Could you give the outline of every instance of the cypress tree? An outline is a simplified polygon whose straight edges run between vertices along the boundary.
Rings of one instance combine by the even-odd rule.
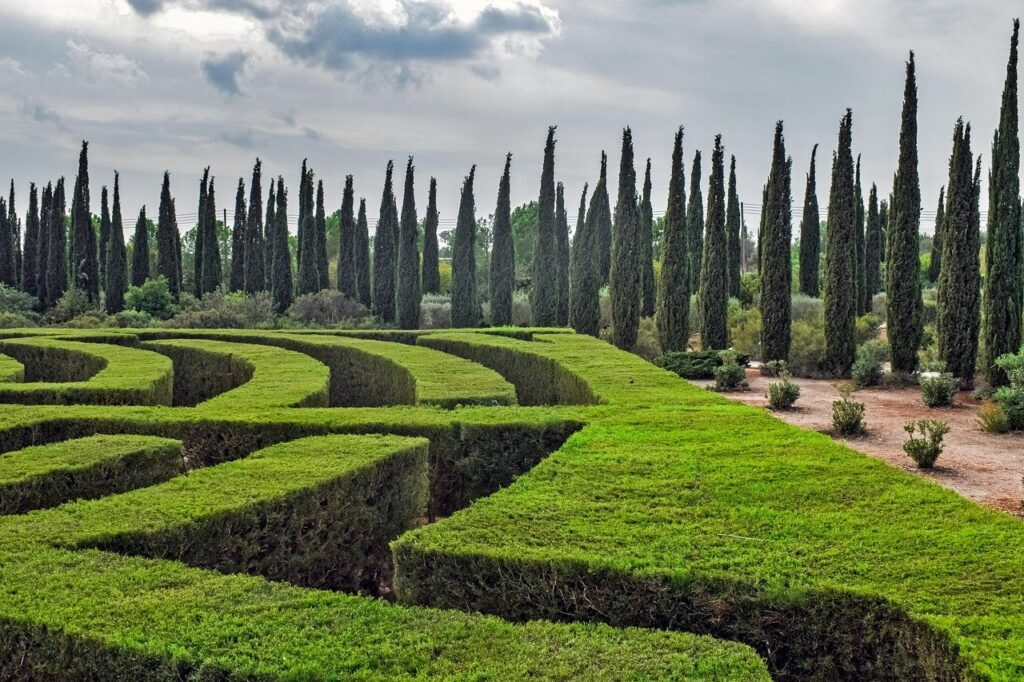
[[[40,207],[39,226],[36,249],[36,296],[39,300],[41,309],[47,308],[49,303],[49,297],[47,292],[49,269],[48,255],[52,223],[51,216],[53,201],[53,184],[49,181],[41,194]]]
[[[922,304],[919,275],[919,256],[920,189],[918,174],[917,129],[917,99],[914,56],[912,51],[908,61],[900,139],[899,160],[896,175],[891,232],[889,236],[888,263],[886,274],[887,306],[887,330],[890,346],[892,371],[910,373],[917,368],[919,346],[922,332]]]
[[[724,153],[721,144],[721,135],[716,135],[712,159],[712,167],[709,181],[706,236],[703,246],[704,251],[701,261],[699,296],[699,309],[701,317],[701,336],[702,348],[718,350],[730,347],[727,320],[728,294],[728,284],[726,280],[727,260],[727,238],[725,228],[725,206]],[[766,287],[762,280],[762,315],[764,315],[764,295]]]
[[[268,272],[271,268],[265,262],[267,250],[263,237],[261,167],[261,161],[257,158],[254,166],[252,178],[250,185],[250,195],[248,211],[246,217],[245,259],[244,266],[244,291],[249,294],[253,294],[267,290]],[[269,265],[273,266],[273,260]]]
[[[942,255],[937,287],[937,336],[939,356],[945,363],[948,371],[958,378],[962,387],[970,389],[974,379],[979,333],[980,277],[980,217],[978,213],[980,174],[974,175],[969,124],[965,126],[962,118],[956,122],[952,154],[950,159],[947,203],[949,210],[944,213],[942,227],[936,226],[936,232],[942,233]]]
[[[24,290],[24,286],[22,278],[23,264],[23,255],[22,253],[20,221],[17,215],[15,204],[15,191],[14,180],[12,179],[10,185],[8,207],[8,218],[12,233],[12,237],[14,249],[15,277],[20,287]]]
[[[556,226],[557,221],[556,208],[556,187],[554,177],[555,126],[551,126],[548,130],[544,153],[538,208],[538,228],[534,252],[532,274],[531,307],[532,325],[539,327],[550,327],[557,325],[558,301],[558,284]]]
[[[690,284],[688,246],[688,226],[686,214],[685,179],[682,155],[683,127],[676,131],[672,155],[667,207],[665,215],[663,237],[664,244],[662,257],[656,320],[660,344],[664,351],[686,351],[689,338]]]
[[[169,172],[165,171],[161,193],[157,231],[157,275],[166,277],[172,295],[177,301],[180,291],[180,276],[178,270],[178,254],[175,234],[178,230],[169,186]]]
[[[101,189],[101,210],[98,261],[99,269],[99,279],[100,287],[105,289],[106,283],[106,255],[110,237],[111,223],[111,219],[109,207],[108,191],[105,184]]]
[[[297,221],[296,262],[299,290],[302,294],[302,285],[303,271],[305,266],[304,259],[303,243],[306,232],[307,207],[311,188],[311,174],[307,163],[308,159],[303,159],[300,174],[299,194],[297,212]]]
[[[276,203],[274,215],[274,230],[275,240],[273,252],[274,256],[273,265],[273,288],[272,295],[275,309],[278,313],[282,313],[291,305],[293,298],[293,286],[291,264],[291,256],[288,243],[287,194],[284,187],[283,178],[279,176],[277,183]]]
[[[13,287],[17,286],[18,281],[17,262],[14,243],[15,241],[14,230],[10,223],[6,202],[3,197],[0,197],[0,284]]]
[[[612,216],[608,191],[607,174],[607,155],[602,151],[602,162],[599,180],[592,195],[591,204],[592,208],[596,209],[594,216],[596,234],[595,255],[601,285],[607,284],[609,276],[612,233]]]
[[[626,350],[632,349],[636,342],[640,313],[642,285],[639,263],[638,233],[639,222],[633,147],[631,129],[627,126],[623,132],[618,183],[618,190],[613,227],[612,260],[609,284],[612,308],[612,341],[618,348]],[[722,219],[722,231],[724,239],[724,198],[723,194]],[[722,274],[724,278],[725,266],[723,261]]]
[[[427,211],[424,223],[424,235],[422,267],[422,285],[424,293],[435,294],[440,292],[440,278],[437,234],[439,218],[436,201],[436,178],[430,177]]]
[[[319,283],[319,275],[317,265],[316,233],[315,210],[313,206],[312,171],[307,171],[300,186],[299,227],[299,234],[297,242],[297,272],[298,276],[297,293],[301,295],[317,292]],[[275,251],[280,242],[275,243]]]
[[[106,251],[106,258],[107,262],[105,267],[106,279],[104,286],[106,311],[110,314],[115,314],[124,309],[124,296],[127,285],[127,257],[119,190],[119,174],[115,171],[115,177],[113,195],[113,211]]]
[[[33,296],[38,296],[38,245],[40,237],[40,227],[38,193],[35,183],[30,183],[29,202],[29,208],[26,216],[21,278],[22,286],[25,292]]]
[[[205,222],[207,218],[206,202],[208,193],[209,177],[209,165],[204,170],[200,184],[198,215],[195,238],[193,283],[195,296],[200,299],[204,294],[203,285],[203,277],[202,272],[204,260],[203,249],[206,232]]]
[[[641,317],[651,317],[655,314],[656,304],[656,292],[653,256],[653,207],[651,201],[651,161],[649,157],[646,164],[645,175],[639,209],[638,252],[641,280]]]
[[[371,307],[371,287],[370,264],[369,237],[365,198],[361,198],[356,226],[354,263],[357,297],[360,303],[367,307]]]
[[[346,175],[340,214],[339,235],[339,253],[337,265],[337,279],[339,291],[347,297],[354,300],[358,297],[356,284],[355,255],[356,234],[353,175]]]
[[[204,232],[203,262],[201,270],[202,284],[201,289],[202,293],[214,292],[219,288],[222,278],[222,269],[216,225],[216,212],[215,183],[212,177],[209,182],[205,208],[206,216],[203,222]]]
[[[84,292],[90,302],[99,302],[99,274],[94,233],[91,220],[88,166],[88,143],[83,141],[79,159],[79,166],[72,206],[72,274],[71,283]]]
[[[329,289],[329,262],[327,248],[327,233],[323,183],[322,178],[317,185],[315,225],[316,255],[318,279],[318,285],[321,290]]]
[[[171,224],[173,227],[171,234],[173,242],[175,263],[175,271],[177,274],[177,284],[179,293],[183,287],[183,258],[180,232],[177,227],[176,210],[176,200],[172,198],[170,208]]]
[[[687,246],[689,261],[690,291],[699,291],[703,252],[704,230],[703,198],[701,192],[701,153],[697,149],[691,169],[689,202],[686,217],[688,233]]]
[[[570,254],[568,221],[564,198],[564,187],[560,181],[556,187],[556,219],[557,275],[556,289],[557,297],[557,324],[561,327],[568,325],[569,311],[569,264]]]
[[[481,325],[482,316],[477,289],[476,266],[475,262],[476,236],[475,202],[473,192],[473,184],[475,173],[475,164],[466,177],[462,188],[459,211],[453,241],[451,299],[452,326],[458,328],[471,328]]]
[[[818,297],[820,293],[819,278],[820,256],[820,215],[816,191],[816,151],[818,146],[816,143],[812,149],[810,165],[807,175],[805,194],[800,230],[799,265],[799,289],[801,293],[813,297]]]
[[[401,213],[398,248],[398,267],[397,278],[398,282],[396,302],[396,321],[399,328],[408,329],[415,329],[419,327],[420,307],[422,297],[420,285],[420,266],[418,246],[418,219],[415,203],[413,158],[409,157],[407,164]]]
[[[397,259],[395,233],[392,223],[397,221],[397,210],[392,186],[393,162],[388,161],[374,243],[373,266],[373,282],[372,311],[385,324],[394,323],[396,314],[395,289],[396,263]]]
[[[277,203],[276,198],[276,185],[272,176],[268,190],[266,209],[263,222],[263,242],[262,251],[264,255],[264,279],[266,287],[265,291],[272,293],[274,289],[273,275],[274,271],[274,248],[277,237],[276,233],[277,227],[275,215]]]
[[[867,302],[868,309],[870,309],[872,299],[881,289],[881,279],[880,256],[882,237],[881,216],[878,202],[877,187],[873,182],[869,193],[868,212],[866,225],[865,246],[865,278]]]
[[[880,230],[879,249],[879,259],[880,263],[884,263],[886,259],[886,250],[888,229],[889,211],[889,201],[882,199],[879,204],[879,226]]]
[[[494,218],[490,269],[489,292],[491,322],[492,326],[506,326],[512,324],[512,301],[515,275],[514,268],[514,245],[511,226],[510,185],[510,167],[512,154],[508,153],[499,186]]]
[[[928,274],[928,280],[933,283],[937,283],[941,268],[941,260],[943,248],[942,241],[942,229],[944,221],[945,199],[945,188],[941,186],[936,214],[931,253]]]
[[[597,239],[595,218],[595,195],[591,195],[591,208],[589,216],[586,211],[587,185],[585,185],[581,197],[576,226],[571,248],[569,325],[578,333],[598,336],[600,319],[600,303],[599,299],[600,277],[598,270],[599,264],[595,257]]]
[[[67,236],[64,219],[66,210],[65,187],[65,182],[62,176],[54,189],[49,217],[50,221],[46,277],[47,276],[46,288],[47,300],[48,305],[53,305],[61,298],[67,289],[68,283],[67,256]]]
[[[854,173],[852,153],[852,112],[848,109],[840,124],[837,153],[833,157],[832,174],[827,219],[825,265],[823,288],[825,329],[825,351],[822,368],[836,377],[847,376],[853,363],[856,351],[855,326],[857,305],[855,293],[851,283],[855,281],[856,251],[856,212],[854,194]]]
[[[727,277],[730,297],[739,298],[741,291],[741,259],[742,255],[741,226],[742,222],[738,194],[735,168],[736,164],[735,156],[731,156],[726,214],[726,226],[728,241],[728,268]]]
[[[143,285],[150,275],[150,262],[147,225],[146,210],[144,205],[141,210],[135,227],[133,253],[131,285],[137,287]]]
[[[761,211],[759,218],[759,223],[757,243],[757,266],[759,275],[762,269],[762,256],[765,226],[767,218],[768,195],[769,189],[767,183],[763,186],[762,195]]]
[[[983,307],[983,364],[992,387],[1006,384],[1007,376],[993,363],[1000,355],[1017,351],[1021,347],[1022,282],[1021,208],[1020,203],[1020,147],[1018,129],[1017,73],[1019,27],[1019,19],[1013,22],[1010,53],[1002,98],[999,125],[994,135],[989,183],[989,203],[986,248],[986,268]]]
[[[855,167],[855,189],[856,247],[856,254],[857,258],[856,267],[857,312],[858,316],[866,313],[870,308],[870,297],[867,293],[866,280],[865,247],[865,213],[860,171],[860,155],[858,154]]]
[[[792,237],[791,202],[791,161],[786,155],[782,121],[778,121],[775,130],[771,171],[768,180],[767,202],[764,207],[765,223],[762,262],[760,308],[762,320],[761,346],[763,360],[788,360],[790,346],[792,278],[790,248]]]
[[[244,291],[245,279],[246,220],[245,186],[243,178],[239,178],[236,192],[232,238],[231,264],[229,282],[229,288],[231,292]]]

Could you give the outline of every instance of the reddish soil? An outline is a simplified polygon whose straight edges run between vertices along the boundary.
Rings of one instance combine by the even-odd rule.
[[[1022,478],[1024,474],[1024,434],[989,434],[978,427],[976,416],[980,404],[966,392],[957,395],[954,408],[927,408],[921,401],[919,388],[862,388],[854,394],[853,400],[866,404],[865,420],[868,431],[865,436],[854,438],[833,437],[860,452],[881,459],[891,465],[932,480],[986,506],[1024,517]],[[832,402],[840,398],[836,381],[793,378],[802,391],[794,409],[774,413],[780,418],[797,426],[831,434]],[[944,438],[945,448],[933,470],[919,470],[901,448],[908,435],[903,429],[904,423],[917,419],[938,419],[946,422],[952,429]],[[748,370],[749,390],[725,394],[730,398],[751,405],[765,407],[767,385],[778,379],[761,377],[757,370]],[[714,385],[709,381],[699,381],[700,386]]]

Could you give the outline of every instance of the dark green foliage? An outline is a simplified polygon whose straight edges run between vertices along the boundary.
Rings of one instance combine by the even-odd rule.
[[[346,296],[354,300],[357,298],[355,258],[356,231],[354,197],[353,176],[347,174],[344,188],[339,225],[339,253],[337,265],[337,274],[338,290]]]
[[[133,251],[132,272],[130,284],[137,287],[142,286],[150,275],[150,251],[148,241],[147,219],[145,205],[140,210],[139,216],[136,223],[133,240]]]
[[[250,189],[249,205],[246,220],[245,257],[244,266],[244,292],[252,294],[267,290],[269,272],[273,269],[274,261],[265,264],[266,253],[272,253],[271,246],[264,246],[261,173],[261,161],[257,158],[254,166]]]
[[[506,326],[512,324],[512,298],[515,276],[515,267],[514,244],[511,225],[510,186],[510,167],[512,154],[508,153],[499,185],[493,225],[491,259],[489,277],[490,322],[492,326]],[[565,294],[568,298],[568,287]]]
[[[322,178],[317,184],[315,223],[316,232],[314,236],[319,290],[329,289],[329,261],[327,247],[327,230],[323,183]]]
[[[872,183],[869,195],[865,240],[865,276],[866,298],[869,310],[872,297],[881,290],[881,270],[880,263],[883,238],[882,217],[879,208],[876,184]]]
[[[277,225],[275,217],[276,205],[276,185],[272,177],[269,184],[263,231],[263,248],[265,273],[266,291],[273,292],[273,257]]]
[[[66,206],[64,177],[58,180],[53,192],[49,216],[50,222],[46,264],[46,291],[45,308],[54,305],[63,295],[68,286],[67,253],[67,241],[65,223]]]
[[[724,364],[720,351],[712,350],[702,350],[690,352],[674,351],[665,353],[654,360],[656,365],[673,372],[686,379],[711,379],[715,377],[715,370]],[[737,364],[744,367],[749,365],[749,356],[742,354],[737,354],[736,359]]]
[[[664,351],[685,351],[689,337],[690,288],[688,245],[688,226],[686,214],[685,181],[682,157],[683,130],[681,126],[676,132],[672,155],[667,207],[665,215],[663,239],[663,249],[657,306],[657,324],[659,340]]]
[[[371,304],[371,291],[370,258],[368,224],[366,213],[365,199],[361,197],[356,225],[354,265],[358,301],[368,308]]]
[[[1020,146],[1018,128],[1017,74],[1019,29],[1019,20],[1014,20],[1010,52],[1001,106],[999,124],[993,139],[989,185],[989,202],[986,247],[986,264],[983,315],[982,365],[992,386],[1003,386],[1007,381],[1006,374],[994,362],[1003,354],[1017,352],[1021,345],[1022,298],[1024,291],[1022,280],[1022,255],[1020,188]]]
[[[856,275],[857,309],[858,316],[865,314],[870,311],[870,297],[867,293],[866,280],[865,239],[865,210],[860,171],[860,156],[858,154],[855,167],[855,186],[854,190],[855,200],[856,235]]]
[[[822,370],[836,377],[846,376],[854,363],[856,351],[855,331],[857,306],[856,293],[852,284],[855,280],[856,254],[856,211],[854,195],[854,171],[851,147],[852,139],[852,112],[848,109],[840,124],[837,152],[834,156],[828,209],[825,252],[825,266],[823,286],[825,329],[825,351]]]
[[[436,200],[436,178],[430,177],[427,211],[425,218],[424,227],[422,265],[422,284],[423,292],[429,294],[435,294],[440,292],[440,279],[438,249],[437,233],[439,217]]]
[[[886,260],[886,250],[888,230],[889,220],[889,200],[882,199],[879,204],[879,221],[881,233],[879,244],[880,262],[884,263]]]
[[[799,276],[799,289],[801,293],[813,297],[818,297],[820,292],[819,278],[820,244],[820,215],[816,191],[816,152],[819,145],[815,144],[812,150],[809,172],[808,170],[800,231]]]
[[[917,95],[914,56],[911,51],[907,66],[900,140],[899,160],[894,185],[887,250],[886,286],[887,294],[887,333],[890,344],[892,371],[909,373],[917,369],[918,357],[917,352],[921,341],[923,304],[920,290],[919,257],[920,189],[918,173],[917,132]],[[1020,328],[1019,314],[1015,323]],[[1019,232],[1019,221],[1014,229]]]
[[[203,292],[203,279],[202,275],[203,263],[203,248],[206,235],[205,223],[207,215],[206,205],[209,181],[209,165],[204,170],[200,184],[198,212],[198,219],[196,229],[194,252],[194,267],[193,280],[194,292],[197,298],[202,298]]]
[[[16,287],[18,283],[18,274],[15,244],[15,232],[9,220],[6,201],[0,196],[0,285]]]
[[[89,301],[96,304],[99,300],[99,270],[97,256],[96,236],[93,229],[90,202],[88,165],[88,143],[83,141],[79,159],[79,166],[72,203],[72,225],[71,282],[73,286],[85,292]]]
[[[941,270],[941,262],[943,246],[943,235],[942,230],[944,221],[945,201],[945,188],[943,185],[940,190],[935,220],[935,229],[933,235],[928,274],[928,280],[933,283],[937,283]]]
[[[39,241],[41,237],[38,192],[35,183],[30,183],[29,200],[29,207],[26,215],[21,277],[22,287],[25,292],[33,296],[38,296],[38,259]]]
[[[274,239],[272,273],[273,288],[272,293],[275,310],[279,313],[283,312],[291,305],[293,298],[293,287],[291,263],[291,257],[288,241],[287,194],[284,185],[283,178],[279,176],[277,183],[274,219]]]
[[[556,223],[557,267],[557,282],[556,286],[557,298],[557,325],[563,327],[568,325],[569,313],[569,268],[570,252],[568,219],[565,205],[563,184],[559,182],[556,188]]]
[[[393,162],[389,160],[386,170],[385,182],[381,200],[379,215],[374,239],[372,312],[383,322],[389,324],[395,322],[395,288],[397,253],[396,244],[397,222],[398,221],[396,203],[392,184]]]
[[[415,202],[413,160],[411,156],[407,163],[399,232],[396,304],[396,322],[398,327],[404,329],[417,329],[419,324],[421,296],[420,273],[420,263],[418,245],[418,220]]]
[[[8,220],[9,228],[12,234],[12,239],[14,246],[14,263],[15,275],[18,286],[23,286],[21,277],[23,268],[23,259],[21,239],[21,225],[17,213],[15,205],[15,191],[14,180],[12,179],[10,185],[8,201],[7,207],[8,211]]]
[[[217,226],[215,190],[215,183],[212,177],[209,182],[205,205],[205,213],[200,223],[200,227],[204,233],[201,272],[201,285],[198,290],[203,294],[216,291],[221,286],[222,276],[222,268]]]
[[[50,300],[47,292],[50,269],[48,265],[49,261],[48,256],[52,225],[51,212],[52,214],[54,192],[52,183],[48,182],[41,195],[40,204],[39,228],[36,253],[37,257],[36,276],[36,295],[40,302],[41,307],[45,309],[49,306]]]
[[[653,207],[651,201],[651,161],[648,157],[646,165],[644,182],[638,210],[639,223],[637,236],[638,242],[638,262],[640,270],[641,284],[641,317],[653,317],[656,311],[656,284],[654,272],[653,233]]]
[[[232,234],[231,264],[229,280],[229,291],[244,291],[245,276],[246,224],[247,226],[246,215],[245,190],[244,178],[239,178],[235,201],[234,216]]]
[[[767,202],[764,207],[765,224],[763,236],[760,309],[762,322],[761,343],[763,361],[788,360],[790,344],[791,312],[790,307],[792,283],[790,246],[792,239],[791,198],[791,161],[786,155],[782,120],[776,123],[771,170],[768,179]]]
[[[558,273],[556,227],[557,222],[556,207],[556,187],[554,175],[555,126],[551,126],[548,130],[544,153],[538,207],[538,231],[533,255],[531,301],[532,325],[539,327],[551,327],[557,325],[558,301]]]
[[[728,297],[727,268],[727,237],[725,229],[725,207],[724,156],[720,135],[716,135],[709,181],[706,236],[703,246],[704,251],[700,263],[699,310],[701,318],[701,343],[704,350],[721,350],[729,347],[729,336],[727,320]],[[762,280],[762,290],[771,293],[774,289],[766,289]],[[762,292],[762,309],[764,305],[765,294]],[[777,131],[777,138],[781,133],[780,127]]]
[[[306,260],[306,253],[303,248],[305,236],[308,232],[306,219],[312,212],[312,180],[313,174],[308,165],[308,159],[303,158],[300,173],[299,194],[297,208],[296,270],[299,290],[302,294],[304,273],[307,267]]]
[[[942,264],[937,284],[937,343],[940,357],[949,372],[966,388],[973,384],[979,337],[980,275],[980,217],[979,213],[980,177],[980,158],[977,172],[972,169],[970,126],[959,119],[956,124],[952,154],[950,159],[947,203],[948,209],[944,214],[941,228],[942,236]]]
[[[104,185],[101,190],[101,205],[100,226],[98,260],[100,289],[105,288],[106,278],[107,249],[110,237],[111,221],[109,206],[108,188]]]
[[[689,291],[694,292],[699,290],[702,264],[705,221],[701,183],[701,152],[697,150],[694,157],[690,178],[689,201],[686,212],[687,234],[687,250],[689,258],[688,268],[690,280]]]
[[[317,257],[316,235],[317,231],[315,216],[313,184],[313,171],[308,168],[304,159],[302,168],[299,197],[298,218],[297,261],[297,291],[299,295],[313,293],[319,290],[319,277]]]
[[[458,328],[463,327],[467,328],[478,327],[482,321],[482,314],[477,289],[476,265],[475,261],[476,241],[475,201],[473,191],[475,164],[465,179],[462,189],[459,209],[453,241],[451,299],[452,326]]]
[[[110,314],[115,314],[122,311],[124,307],[124,295],[127,288],[127,257],[119,190],[119,174],[115,172],[113,199],[113,209],[109,237],[106,250],[106,263],[105,267],[106,279],[104,286],[106,311]]]
[[[591,206],[588,212],[588,220],[590,220],[590,210],[596,209],[594,216],[596,235],[594,258],[596,259],[598,272],[601,286],[608,283],[610,268],[612,233],[612,216],[606,174],[606,155],[602,150],[602,157],[601,174],[592,194]]]
[[[177,240],[178,227],[176,222],[174,207],[169,185],[169,173],[165,171],[161,193],[157,231],[157,264],[156,275],[165,277],[173,297],[177,300],[180,292],[180,274],[178,268],[179,262]]]
[[[742,222],[740,202],[739,202],[735,169],[736,165],[735,156],[731,156],[729,176],[726,215],[726,228],[728,239],[728,269],[727,276],[730,298],[739,298],[741,294],[741,263],[742,255],[741,226]],[[650,276],[653,278],[653,271]]]
[[[631,130],[628,126],[623,132],[618,183],[618,188],[613,227],[612,259],[609,283],[612,308],[612,340],[617,347],[626,350],[632,349],[636,342],[640,313],[642,286],[639,264],[639,250],[638,238],[639,222],[633,147]],[[724,257],[724,200],[722,210],[722,254]],[[721,272],[724,278],[724,262]]]
[[[586,211],[587,186],[585,185],[582,193],[578,212],[575,232],[572,239],[570,273],[570,294],[569,325],[578,333],[598,336],[600,321],[600,275],[598,271],[598,263],[595,257],[597,236],[594,222],[596,193],[591,196],[590,215]]]

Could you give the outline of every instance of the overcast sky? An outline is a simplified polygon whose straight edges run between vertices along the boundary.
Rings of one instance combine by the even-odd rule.
[[[1022,11],[1018,0],[379,0],[0,0],[0,178],[15,178],[21,212],[26,208],[28,183],[75,175],[80,140],[89,139],[93,208],[98,213],[99,188],[120,171],[126,228],[143,202],[155,213],[163,170],[170,170],[182,230],[193,225],[202,168],[209,164],[218,184],[218,207],[232,209],[238,176],[249,177],[255,156],[263,159],[264,176],[281,174],[294,187],[303,156],[325,183],[328,212],[339,206],[345,174],[354,174],[357,195],[366,196],[373,228],[387,159],[402,169],[409,154],[416,158],[418,214],[425,213],[427,178],[437,176],[443,228],[455,218],[461,180],[477,163],[477,212],[491,213],[505,152],[513,152],[513,205],[536,199],[546,126],[557,125],[556,177],[565,183],[570,214],[574,215],[584,181],[595,182],[602,148],[608,150],[613,184],[622,126],[632,126],[640,176],[644,158],[652,157],[655,212],[664,211],[672,137],[683,124],[687,174],[696,148],[705,152],[705,175],[715,133],[737,158],[740,198],[757,205],[769,167],[774,121],[784,119],[787,149],[794,159],[794,203],[800,208],[811,145],[820,143],[818,193],[824,217],[831,155],[844,108],[853,107],[855,153],[862,153],[865,193],[873,180],[887,193],[895,167],[906,52],[916,53],[920,104],[919,131],[923,208],[930,217],[945,179],[954,122],[960,114],[974,125],[974,149],[988,159],[1006,65],[1012,16]]]

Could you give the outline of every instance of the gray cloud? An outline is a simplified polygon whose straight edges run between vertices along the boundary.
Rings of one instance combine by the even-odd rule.
[[[63,129],[63,124],[61,116],[55,110],[44,104],[36,100],[23,99],[18,109],[20,115],[38,123],[51,124]]]
[[[241,93],[238,81],[239,76],[246,66],[249,56],[240,50],[220,55],[213,55],[201,61],[202,71],[207,80],[216,88],[230,95],[237,95]]]
[[[255,136],[251,130],[230,130],[221,132],[218,136],[218,139],[231,145],[246,149],[252,149],[255,145]]]
[[[149,16],[162,10],[164,5],[163,0],[127,0],[129,5],[138,13],[143,16]]]

